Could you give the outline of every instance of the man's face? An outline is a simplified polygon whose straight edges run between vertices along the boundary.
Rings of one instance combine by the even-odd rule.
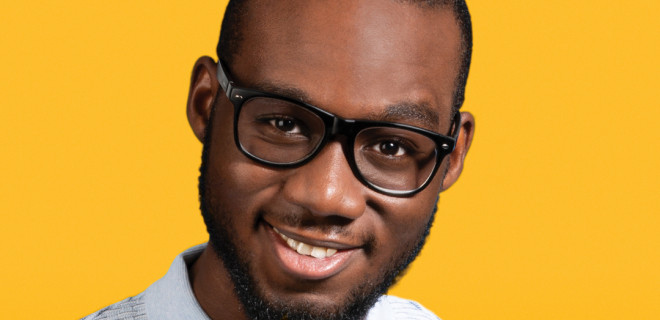
[[[310,162],[298,168],[278,169],[259,164],[245,157],[236,147],[233,138],[233,106],[221,92],[212,117],[206,145],[208,156],[204,165],[203,204],[213,243],[224,242],[215,249],[232,252],[219,255],[237,269],[233,271],[249,278],[250,291],[271,307],[304,309],[313,314],[345,312],[348,305],[372,294],[376,298],[389,285],[393,277],[407,265],[425,236],[448,163],[446,158],[434,179],[426,189],[410,197],[394,197],[379,193],[362,184],[351,171],[339,139],[331,142]],[[447,134],[450,129],[450,110],[460,58],[460,33],[450,10],[421,9],[417,6],[386,1],[277,1],[250,6],[239,53],[228,67],[237,85],[280,93],[307,102],[344,118],[400,122]],[[301,243],[310,245],[315,251],[335,254],[321,259],[292,250]]]

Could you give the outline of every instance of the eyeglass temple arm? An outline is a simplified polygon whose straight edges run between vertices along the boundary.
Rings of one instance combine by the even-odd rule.
[[[461,120],[461,116],[460,111],[457,111],[454,117],[453,122],[454,131],[452,135],[454,142],[450,152],[452,152],[455,148],[458,141],[459,133],[460,135]]]
[[[461,122],[461,115],[459,111],[457,111],[455,116],[454,117],[454,123],[453,123],[455,132],[454,130],[453,136],[454,140],[457,140],[460,132]]]
[[[224,67],[222,61],[219,60],[217,66],[217,78],[221,87],[225,92],[228,98],[232,99],[231,98],[230,94],[232,90],[232,83],[233,83],[228,77]]]

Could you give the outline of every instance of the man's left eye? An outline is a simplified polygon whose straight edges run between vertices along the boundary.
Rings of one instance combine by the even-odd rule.
[[[383,141],[374,146],[374,147],[377,151],[385,155],[390,156],[394,156],[398,157],[403,156],[406,154],[406,149],[397,142],[395,141]]]

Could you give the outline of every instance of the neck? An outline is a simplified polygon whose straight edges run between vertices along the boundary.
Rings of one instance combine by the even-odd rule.
[[[195,297],[206,314],[213,320],[247,320],[241,304],[234,292],[234,286],[222,262],[213,251],[210,243],[190,268],[190,280]]]

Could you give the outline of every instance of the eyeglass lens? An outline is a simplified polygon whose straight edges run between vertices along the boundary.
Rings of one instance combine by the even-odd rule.
[[[238,139],[242,148],[248,153],[267,162],[282,164],[291,164],[299,162],[310,156],[319,148],[326,130],[323,120],[313,112],[299,105],[283,100],[265,97],[255,97],[243,103],[237,122]],[[406,191],[416,189],[425,183],[432,173],[437,159],[435,142],[426,136],[410,130],[392,127],[368,127],[357,133],[353,146],[353,157],[358,171],[366,181],[378,187],[391,190]]]

